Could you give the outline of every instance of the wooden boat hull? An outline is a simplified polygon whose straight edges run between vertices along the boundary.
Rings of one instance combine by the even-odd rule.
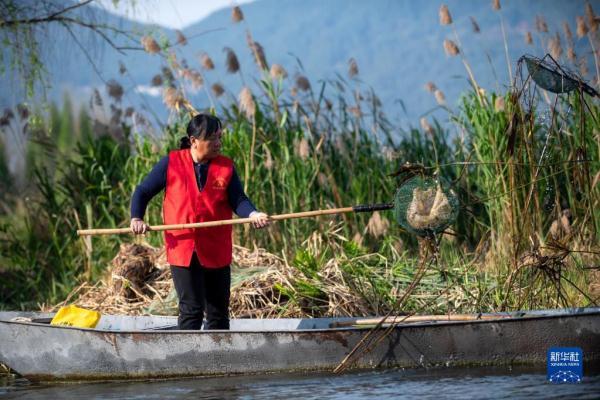
[[[334,369],[370,329],[366,327],[329,329],[330,324],[344,319],[233,320],[231,331],[187,331],[150,329],[173,323],[174,318],[102,316],[109,323],[102,329],[86,329],[53,326],[40,323],[10,321],[16,316],[40,316],[29,313],[0,313],[0,361],[31,381],[141,379],[234,374],[247,374]],[[600,308],[589,309],[559,310],[500,319],[459,322],[436,322],[399,325],[375,348],[352,365],[352,369],[404,367],[411,368],[441,366],[522,364],[545,365],[547,350],[551,347],[581,347],[586,364],[600,365]],[[132,325],[135,330],[122,330]]]

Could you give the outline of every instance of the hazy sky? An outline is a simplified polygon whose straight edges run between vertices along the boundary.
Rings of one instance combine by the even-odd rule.
[[[114,7],[113,0],[98,0],[107,10],[127,17],[142,22],[159,24],[170,28],[181,29],[205,17],[211,13],[217,10],[247,3],[255,0],[142,0],[119,0],[118,7]]]

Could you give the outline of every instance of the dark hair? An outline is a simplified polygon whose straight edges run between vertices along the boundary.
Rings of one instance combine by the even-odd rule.
[[[216,133],[222,127],[222,123],[217,117],[206,114],[198,114],[191,119],[187,126],[186,132],[187,136],[182,137],[180,140],[180,149],[186,149],[191,147],[191,142],[190,137],[194,137],[201,140],[208,139]]]

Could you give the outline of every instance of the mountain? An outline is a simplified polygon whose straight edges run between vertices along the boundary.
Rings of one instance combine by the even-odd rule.
[[[449,57],[444,52],[443,39],[451,39],[457,42],[478,83],[487,90],[503,90],[509,83],[501,20],[505,28],[511,68],[514,75],[518,57],[526,53],[542,56],[545,52],[539,44],[559,32],[565,55],[567,46],[562,24],[567,21],[574,35],[576,15],[584,15],[585,2],[581,0],[503,0],[501,12],[493,11],[491,1],[473,0],[420,1],[406,0],[302,0],[262,0],[242,6],[245,22],[232,24],[230,9],[223,9],[184,29],[183,33],[188,39],[188,45],[177,47],[178,58],[186,60],[191,67],[199,69],[198,55],[204,51],[211,56],[216,66],[216,70],[203,72],[208,83],[220,82],[235,95],[241,87],[240,76],[226,74],[224,47],[231,47],[238,56],[246,80],[259,76],[246,42],[246,29],[263,46],[269,63],[280,63],[291,74],[286,85],[291,85],[294,74],[301,73],[309,78],[315,91],[320,88],[320,82],[335,79],[339,75],[347,79],[348,61],[352,56],[357,62],[361,88],[372,87],[384,105],[386,111],[403,124],[416,125],[420,116],[436,108],[436,100],[424,88],[425,82],[432,81],[444,92],[450,107],[455,107],[460,96],[468,87],[467,73],[460,57]],[[90,46],[93,61],[105,80],[116,79],[127,89],[124,101],[136,104],[146,103],[163,119],[167,114],[158,95],[148,88],[152,76],[159,72],[162,59],[139,51],[129,51],[124,56],[96,40],[96,46]],[[50,49],[47,68],[52,77],[51,97],[59,96],[66,88],[82,95],[78,99],[84,102],[91,88],[104,85],[85,55],[73,43],[66,33],[48,34]],[[115,16],[104,10],[98,10],[98,19],[127,30],[160,34],[175,42],[175,31],[137,23]],[[579,40],[575,34],[575,53],[587,56],[590,71],[595,71],[586,37]],[[438,14],[441,3],[447,4],[454,20],[451,26],[440,26]],[[544,16],[550,33],[539,34],[535,29],[536,16]],[[199,108],[209,105],[205,93],[201,91],[191,97]],[[4,105],[15,100],[16,90],[3,92],[0,101]],[[528,30],[533,34],[534,46],[527,45],[523,37]],[[474,18],[481,28],[480,34],[473,33],[470,16]],[[123,62],[129,71],[126,75],[119,75],[119,62]],[[593,8],[600,9],[600,1],[592,1]]]

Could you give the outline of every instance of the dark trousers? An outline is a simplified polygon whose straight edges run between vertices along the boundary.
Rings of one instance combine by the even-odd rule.
[[[201,330],[205,310],[206,318],[205,329],[229,329],[229,307],[231,275],[229,266],[221,268],[211,269],[202,267],[195,252],[189,268],[176,266],[171,266],[171,272],[179,302],[178,328],[184,330]]]

